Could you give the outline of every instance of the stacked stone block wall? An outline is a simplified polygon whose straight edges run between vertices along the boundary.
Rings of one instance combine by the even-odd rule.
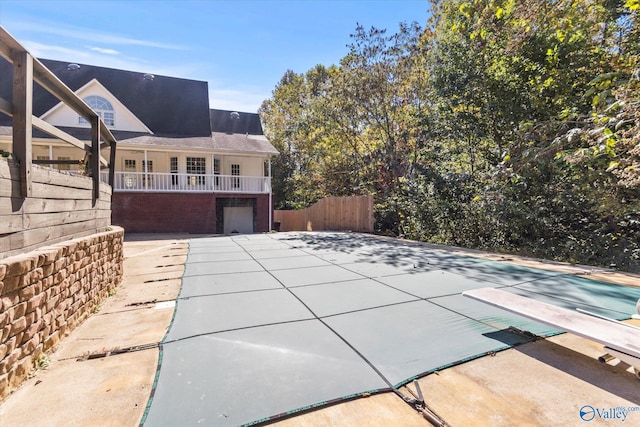
[[[112,226],[108,231],[40,248],[34,251],[0,260],[0,401],[30,375],[38,358],[55,348],[58,342],[94,312],[102,300],[109,296],[122,281],[123,273],[123,247],[124,229]]]

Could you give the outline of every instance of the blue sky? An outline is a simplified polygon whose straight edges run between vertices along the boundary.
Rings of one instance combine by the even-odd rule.
[[[367,27],[385,28],[390,32],[397,32],[400,22],[417,22],[424,26],[428,16],[428,2],[424,0],[205,0],[194,1],[164,0],[59,1],[53,0],[0,0],[0,24],[37,57],[206,81],[209,85],[211,108],[256,112],[263,100],[268,98],[286,70],[291,69],[299,73],[305,72],[317,64],[329,65],[337,63],[348,52],[347,46],[358,22]]]

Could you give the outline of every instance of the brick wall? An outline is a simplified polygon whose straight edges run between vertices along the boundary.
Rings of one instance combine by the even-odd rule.
[[[216,200],[222,198],[255,199],[257,205],[256,232],[270,232],[269,221],[269,199],[268,194],[246,195],[215,193],[154,193],[132,192],[114,192],[112,198],[112,223],[124,227],[128,232],[139,233],[180,232],[198,234],[216,233]]]
[[[270,207],[268,195],[262,195],[257,198],[257,210],[258,214],[256,220],[256,232],[269,232],[273,229],[272,224],[269,224],[269,211]],[[273,222],[273,212],[271,216]]]
[[[0,260],[0,400],[4,398],[28,376],[39,356],[52,350],[61,339],[93,313],[97,305],[121,283],[123,275],[123,245],[124,229],[112,226],[109,231],[40,248],[34,251]]]

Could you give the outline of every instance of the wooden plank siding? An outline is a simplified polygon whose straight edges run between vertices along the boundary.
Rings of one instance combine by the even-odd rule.
[[[21,197],[21,189],[20,172],[18,166],[13,160],[2,158],[0,162],[0,258],[35,249],[40,246],[104,231],[111,223],[111,187],[105,184],[100,185],[99,199],[94,203],[94,184],[91,177],[71,175],[35,165],[31,168],[32,188],[32,195],[28,198]]]
[[[322,230],[372,232],[374,227],[373,212],[373,196],[326,197],[308,208],[298,210],[274,210],[274,221],[280,223],[280,231],[318,231]]]

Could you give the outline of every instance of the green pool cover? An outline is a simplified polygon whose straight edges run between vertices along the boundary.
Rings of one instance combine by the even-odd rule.
[[[512,327],[546,337],[560,331],[462,296],[464,290],[491,286],[567,308],[580,308],[616,319],[629,318],[640,295],[640,290],[563,274],[463,256],[416,244],[348,233],[280,233],[265,235],[244,235],[192,239],[173,322],[161,345],[157,379],[142,424],[149,426],[228,426],[262,424],[298,412],[366,394],[390,390],[431,372],[530,340]]]

